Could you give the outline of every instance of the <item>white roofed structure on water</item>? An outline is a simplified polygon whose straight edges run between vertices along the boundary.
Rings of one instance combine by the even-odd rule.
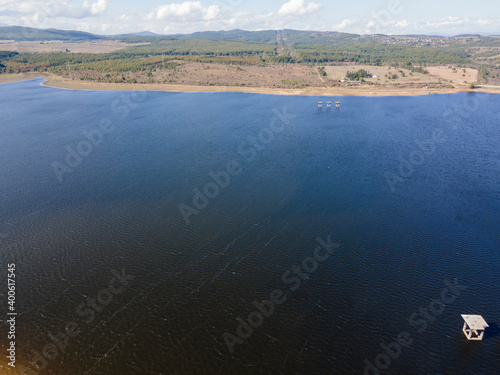
[[[464,321],[463,331],[466,336],[468,340],[482,340],[484,335],[484,330],[489,326],[482,316],[478,315],[461,315],[465,322]]]

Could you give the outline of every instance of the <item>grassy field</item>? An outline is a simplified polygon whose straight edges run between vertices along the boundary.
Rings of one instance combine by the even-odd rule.
[[[25,74],[0,74],[0,83],[4,83],[20,81],[25,80],[30,78],[30,76]]]
[[[334,79],[338,80],[345,76],[348,71],[355,71],[360,69],[364,69],[378,77],[376,78],[366,78],[367,82],[377,83],[383,85],[391,85],[395,83],[403,84],[419,84],[425,86],[431,83],[438,83],[440,80],[444,82],[454,81],[455,83],[466,84],[473,82],[477,82],[479,74],[478,70],[469,68],[460,68],[447,66],[426,67],[428,74],[413,72],[409,69],[397,67],[345,64],[340,66],[326,66],[325,69],[329,79]],[[390,79],[395,73],[399,77],[396,79]]]
[[[470,83],[477,82],[479,78],[479,71],[475,69],[467,68],[460,68],[453,66],[438,66],[434,67],[427,67],[427,69],[431,75],[444,80],[467,84]]]
[[[129,48],[133,46],[147,45],[151,43],[137,43],[131,44],[120,41],[99,41],[73,42],[75,43],[59,41],[21,41],[17,42],[12,40],[0,40],[0,51],[12,51],[34,53],[64,52],[68,50],[72,53],[107,53]]]
[[[298,88],[323,86],[323,82],[319,78],[314,68],[299,64],[287,64],[247,65],[243,66],[231,64],[205,63],[177,60],[170,60],[168,64],[179,64],[172,68],[162,68],[156,69],[150,73],[134,72],[125,72],[101,79],[102,74],[95,72],[79,71],[73,73],[73,79],[90,80],[113,83],[122,76],[127,83],[155,83],[212,86],[236,86],[282,88]]]

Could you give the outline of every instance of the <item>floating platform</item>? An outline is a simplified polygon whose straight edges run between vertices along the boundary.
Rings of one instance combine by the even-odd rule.
[[[484,335],[485,328],[490,327],[481,315],[461,315],[465,322],[464,321],[463,331],[468,340],[482,340]]]

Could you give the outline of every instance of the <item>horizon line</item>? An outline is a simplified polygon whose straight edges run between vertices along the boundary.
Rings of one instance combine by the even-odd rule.
[[[12,27],[32,29],[43,30],[45,31],[50,30],[81,32],[82,33],[99,36],[118,36],[131,35],[143,33],[149,33],[160,36],[190,35],[197,33],[207,33],[212,32],[216,33],[237,31],[248,32],[282,31],[295,31],[317,33],[334,33],[355,35],[362,36],[382,35],[383,36],[400,36],[404,37],[423,36],[427,37],[450,38],[468,36],[493,37],[500,36],[500,31],[497,33],[483,33],[479,32],[449,35],[443,34],[422,34],[418,33],[398,34],[384,34],[380,33],[368,34],[359,34],[334,30],[311,30],[286,28],[272,29],[274,28],[252,30],[238,29],[239,28],[226,30],[222,29],[216,30],[211,30],[195,31],[186,33],[161,34],[148,30],[144,30],[124,33],[116,34],[100,34],[87,31],[72,29],[46,28],[38,28],[26,26],[14,25],[0,25],[0,28],[7,28]]]

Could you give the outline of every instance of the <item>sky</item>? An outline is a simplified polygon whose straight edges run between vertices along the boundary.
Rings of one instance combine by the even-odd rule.
[[[492,34],[500,35],[500,0],[455,1],[445,0],[351,0],[347,1],[299,0],[201,0],[197,1],[137,0],[0,0],[0,26],[24,26],[40,28],[56,28],[68,30],[77,30],[107,35],[148,31],[163,34],[188,33],[197,31],[242,29],[247,30],[288,29],[349,32],[359,34],[422,34],[455,35],[469,33]]]

